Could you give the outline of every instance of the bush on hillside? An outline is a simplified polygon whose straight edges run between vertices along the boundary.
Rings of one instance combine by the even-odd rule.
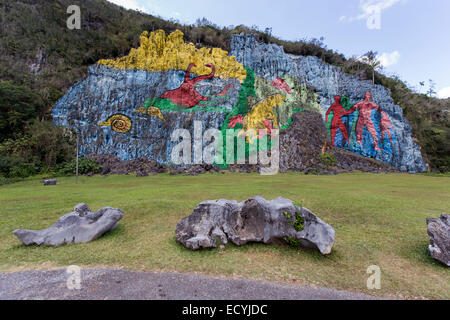
[[[80,175],[93,174],[99,173],[102,169],[102,168],[95,160],[86,158],[79,158],[78,168],[78,172]],[[58,167],[56,171],[61,174],[67,175],[71,175],[76,174],[76,159],[73,159],[71,162],[63,164]]]
[[[39,173],[51,171],[59,164],[73,160],[75,145],[74,141],[75,137],[70,130],[59,127],[55,127],[51,121],[40,121],[36,120],[26,126],[23,134],[14,139],[9,139],[0,144],[0,175],[8,178],[19,177],[25,177]]]

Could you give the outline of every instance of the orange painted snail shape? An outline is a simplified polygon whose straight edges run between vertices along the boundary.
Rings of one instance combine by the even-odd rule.
[[[124,115],[120,114],[116,114],[112,116],[105,122],[103,122],[99,123],[99,126],[110,126],[115,132],[120,133],[126,133],[131,130],[132,124],[131,119]]]

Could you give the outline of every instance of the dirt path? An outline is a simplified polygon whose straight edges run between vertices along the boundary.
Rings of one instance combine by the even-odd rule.
[[[286,286],[268,282],[262,282],[240,279],[216,278],[198,275],[170,273],[153,273],[118,270],[87,269],[81,271],[80,277],[81,281],[81,290],[69,290],[66,283],[71,275],[64,270],[44,271],[30,271],[11,273],[0,273],[0,299],[16,299],[97,300],[109,299],[114,300],[130,299],[135,300],[271,300],[344,300],[352,299],[361,300],[377,299],[375,297],[330,289]]]

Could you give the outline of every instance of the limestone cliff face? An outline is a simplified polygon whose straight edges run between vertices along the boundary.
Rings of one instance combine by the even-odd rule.
[[[386,134],[381,152],[377,152],[374,147],[373,138],[368,130],[364,127],[362,143],[357,143],[355,135],[348,144],[343,140],[342,133],[338,132],[335,140],[341,140],[336,145],[367,157],[371,157],[391,164],[400,170],[410,172],[422,172],[427,169],[422,157],[419,146],[413,140],[411,134],[411,128],[407,120],[403,116],[402,109],[394,103],[389,90],[379,85],[374,85],[369,81],[361,81],[355,77],[344,74],[340,68],[326,64],[319,59],[311,56],[306,57],[286,54],[282,47],[272,44],[258,43],[253,35],[233,35],[231,42],[231,55],[235,56],[237,61],[251,68],[258,75],[270,80],[282,77],[287,74],[295,76],[304,84],[315,89],[322,111],[323,119],[334,100],[335,96],[345,97],[348,105],[354,105],[363,100],[365,93],[370,92],[372,96],[372,101],[380,107],[388,116],[391,122],[390,129],[392,137],[392,143]],[[373,112],[371,116],[374,127],[380,126],[381,116]],[[350,126],[356,122],[351,119],[342,119]],[[377,132],[379,141],[381,132]]]
[[[252,35],[236,35],[232,37],[230,57],[222,50],[197,49],[193,46],[183,42],[180,31],[166,37],[158,31],[149,35],[145,32],[141,37],[141,47],[131,51],[130,55],[114,60],[103,60],[89,68],[87,77],[75,85],[55,105],[52,112],[55,124],[72,128],[79,132],[81,137],[81,154],[112,154],[123,160],[150,158],[166,165],[171,165],[171,152],[178,141],[171,141],[172,132],[177,129],[188,129],[193,137],[194,121],[201,121],[203,130],[214,128],[221,130],[224,135],[225,130],[260,129],[289,128],[294,113],[306,110],[321,113],[324,119],[328,113],[329,132],[335,145],[359,154],[389,163],[402,171],[417,172],[426,170],[418,145],[413,142],[410,127],[402,115],[402,110],[393,103],[390,93],[386,89],[344,74],[337,68],[326,64],[314,57],[299,57],[285,54],[282,47],[258,43]],[[363,100],[366,92],[372,93],[372,102],[381,108],[369,112],[357,104]],[[328,110],[337,100],[343,114],[338,114],[338,109]],[[309,137],[304,137],[306,144]]]
[[[193,121],[201,121],[204,128],[220,128],[225,118],[226,112],[222,111],[214,112],[163,112],[164,120],[147,114],[135,113],[149,97],[160,97],[164,92],[180,87],[186,72],[180,71],[156,72],[114,69],[101,65],[90,66],[87,78],[72,87],[63,98],[59,100],[52,110],[55,124],[72,128],[79,132],[81,137],[80,149],[81,155],[98,154],[112,154],[123,160],[129,160],[139,158],[150,158],[167,165],[171,163],[171,151],[178,142],[171,142],[171,135],[174,130],[179,128],[188,129],[193,137]],[[227,91],[228,98],[222,102],[223,110],[231,110],[237,101],[240,82],[236,79],[222,79],[216,78],[196,85],[197,91],[206,95],[221,90],[227,85],[233,85],[233,89]],[[125,133],[116,132],[109,126],[100,126],[99,124],[108,120],[111,116],[117,114],[124,115],[131,120],[131,129]]]

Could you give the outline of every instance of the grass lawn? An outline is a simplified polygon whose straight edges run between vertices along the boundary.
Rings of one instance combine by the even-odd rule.
[[[0,187],[0,272],[6,272],[31,269],[49,269],[74,265],[85,267],[112,267],[133,270],[182,272],[273,281],[286,284],[326,287],[388,297],[450,299],[450,270],[430,257],[427,250],[429,242],[425,219],[429,217],[439,217],[442,212],[450,212],[450,178],[421,175],[391,174],[377,175],[358,173],[335,176],[315,176],[290,173],[274,176],[261,176],[257,174],[208,174],[195,177],[162,175],[139,178],[132,176],[108,176],[81,177],[77,186],[73,177],[58,179],[59,186],[43,187],[38,178]],[[336,230],[336,241],[331,256],[322,256],[314,250],[256,244],[239,247],[230,244],[223,250],[190,251],[175,242],[175,226],[180,219],[190,214],[198,203],[205,200],[224,198],[241,201],[258,194],[269,200],[281,196],[303,203]],[[93,211],[108,205],[125,210],[125,216],[114,231],[91,243],[64,246],[57,248],[23,246],[12,233],[14,229],[42,229],[50,226],[80,202],[86,202]],[[367,268],[376,264],[382,269],[381,290],[370,291],[366,288]]]

